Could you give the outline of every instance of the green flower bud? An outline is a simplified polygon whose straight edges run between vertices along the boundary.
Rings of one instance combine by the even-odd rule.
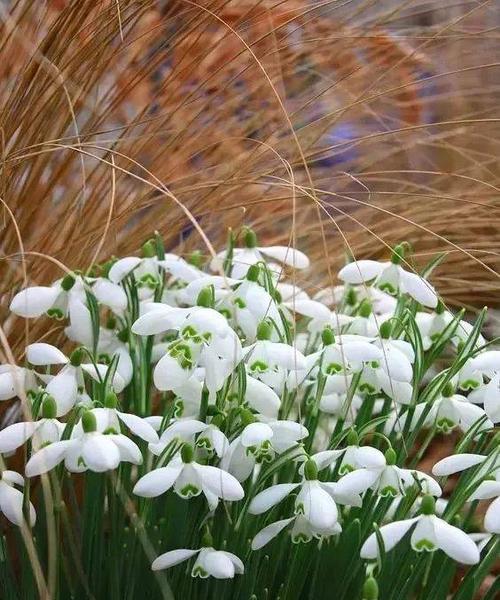
[[[334,344],[335,342],[335,336],[333,330],[329,327],[325,327],[322,332],[322,342],[324,346],[328,346]]]
[[[80,366],[83,361],[84,355],[84,349],[80,347],[76,349],[71,353],[70,358],[70,362],[72,366],[76,367]]]
[[[359,444],[359,437],[357,433],[354,429],[351,428],[346,438],[347,445],[350,446],[358,446]]]
[[[69,291],[73,287],[75,283],[75,279],[73,275],[69,274],[67,274],[62,280],[61,284],[61,288],[65,291]]]
[[[95,415],[89,410],[86,410],[83,414],[81,419],[83,431],[87,433],[95,432],[97,429],[97,424]]]
[[[208,308],[213,308],[215,295],[214,292],[214,285],[209,285],[202,289],[199,293],[197,299],[197,306]]]
[[[203,260],[202,254],[200,250],[194,250],[190,255],[188,259],[188,262],[192,265],[198,268],[201,268]]]
[[[257,329],[257,339],[260,340],[270,340],[272,333],[272,329],[271,324],[267,321],[261,321],[258,326]]]
[[[257,282],[259,278],[260,272],[260,266],[257,264],[255,264],[250,266],[248,270],[246,275],[246,279],[250,281]]]
[[[144,258],[151,258],[155,256],[156,256],[156,244],[154,239],[151,239],[146,242],[143,245],[141,249],[141,253]]]
[[[43,401],[42,406],[42,417],[48,419],[55,419],[57,414],[57,407],[55,399],[50,395],[46,395]]]
[[[386,464],[390,466],[395,465],[397,457],[396,453],[392,447],[391,447],[386,450],[386,451],[384,455],[385,456]]]
[[[246,247],[249,248],[255,248],[257,245],[257,237],[253,229],[249,228],[245,228],[244,233],[244,242]]]
[[[435,512],[435,498],[430,495],[425,495],[422,500],[421,506],[421,510],[422,514],[427,515],[433,515]]]
[[[371,315],[372,311],[372,307],[371,303],[368,299],[364,299],[361,303],[359,307],[358,312],[359,316],[366,318],[367,318]]]
[[[312,459],[308,459],[310,460],[307,460],[304,466],[304,474],[305,478],[309,481],[314,480],[312,481],[317,480],[318,476],[318,469],[316,464]]]
[[[114,409],[117,407],[118,403],[118,399],[116,393],[112,391],[109,391],[106,395],[104,402],[104,406],[107,408]]]
[[[390,339],[392,332],[393,327],[391,322],[389,321],[385,321],[380,327],[379,331],[382,338],[385,339]]]
[[[181,449],[181,455],[182,461],[186,464],[193,462],[194,458],[194,451],[193,447],[189,444],[184,444]]]
[[[379,590],[378,585],[375,579],[371,576],[366,579],[366,580],[363,586],[363,600],[378,600],[379,594]]]

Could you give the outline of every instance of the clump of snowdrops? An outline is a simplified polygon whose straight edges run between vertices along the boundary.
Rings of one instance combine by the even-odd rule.
[[[57,319],[65,325],[64,351],[44,341],[29,344],[19,365],[3,364],[0,375],[0,400],[19,403],[17,419],[0,432],[1,455],[0,510],[12,526],[3,538],[0,571],[4,598],[33,597],[37,591],[52,598],[156,598],[327,599],[473,599],[498,557],[500,526],[500,444],[494,425],[500,421],[500,353],[480,336],[485,310],[471,323],[448,311],[427,279],[439,258],[418,275],[412,267],[409,244],[396,245],[386,262],[363,260],[350,262],[338,273],[339,285],[312,293],[308,258],[294,247],[260,246],[254,232],[246,227],[237,237],[230,233],[227,249],[206,263],[198,252],[186,258],[166,253],[159,235],[145,244],[140,255],[110,260],[86,273],[69,273],[49,286],[27,287],[13,297],[10,309],[22,318]],[[426,473],[418,468],[436,436],[440,440],[452,433],[456,449]],[[443,493],[449,475],[461,474]]]

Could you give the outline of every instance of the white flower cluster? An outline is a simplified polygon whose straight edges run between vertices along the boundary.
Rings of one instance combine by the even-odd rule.
[[[184,500],[203,495],[207,504],[206,530],[199,549],[173,549],[158,557],[151,567],[157,571],[196,557],[191,575],[229,579],[244,572],[243,562],[233,553],[214,549],[209,523],[226,518],[217,508],[221,501],[239,504],[232,527],[269,513],[269,522],[252,536],[251,549],[257,551],[287,529],[294,543],[339,536],[349,515],[389,501],[383,524],[362,542],[361,557],[371,560],[390,550],[411,530],[411,546],[416,552],[441,550],[460,563],[473,564],[480,560],[480,550],[472,537],[456,525],[456,517],[465,502],[494,498],[483,521],[487,534],[500,534],[500,447],[490,433],[500,420],[500,352],[483,348],[484,342],[476,328],[446,310],[427,280],[411,271],[406,245],[396,246],[389,262],[363,260],[349,263],[338,273],[342,285],[313,295],[285,279],[285,273],[304,273],[310,262],[302,252],[288,247],[258,247],[253,230],[243,231],[245,248],[230,247],[211,261],[208,274],[194,255],[191,261],[163,252],[158,240],[146,243],[142,257],[126,257],[101,266],[99,277],[71,273],[49,287],[28,287],[13,297],[11,311],[26,318],[46,316],[68,320],[65,332],[74,349],[67,354],[44,341],[28,345],[23,365],[2,365],[0,372],[0,400],[20,398],[26,419],[7,426],[0,432],[0,451],[5,458],[25,444],[27,448],[26,477],[44,475],[62,463],[69,473],[110,471],[130,462],[133,494],[148,499],[172,492]],[[441,478],[465,469],[476,469],[459,490],[463,501],[442,500],[441,482],[418,469],[410,451],[424,453],[426,441],[416,441],[421,430],[434,434],[461,431],[469,448],[481,441],[480,451],[447,457],[434,466],[434,476]],[[5,469],[0,480],[0,509],[12,523],[35,522],[35,509],[23,500],[23,476]],[[404,499],[414,516],[397,519]]]

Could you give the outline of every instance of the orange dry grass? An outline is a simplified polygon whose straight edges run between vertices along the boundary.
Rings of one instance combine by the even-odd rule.
[[[388,245],[405,238],[413,243],[423,260],[438,249],[450,254],[434,278],[447,300],[476,306],[497,301],[500,230],[498,226],[497,110],[498,46],[494,2],[464,3],[458,8],[427,10],[425,2],[309,2],[264,0],[199,1],[61,0],[48,3],[17,1],[7,10],[1,3],[0,134],[2,157],[0,196],[3,207],[2,278],[3,309],[24,280],[45,285],[61,274],[63,266],[85,269],[112,254],[132,254],[155,229],[161,232],[169,249],[182,253],[201,247],[208,255],[224,241],[227,228],[253,223],[265,243],[294,243],[314,256],[314,275],[306,281],[309,288],[333,283],[331,274],[342,260],[347,246],[355,256],[385,256]],[[10,317],[5,323],[10,342],[16,351],[25,343],[25,329]],[[45,335],[48,323],[30,324],[30,340]]]

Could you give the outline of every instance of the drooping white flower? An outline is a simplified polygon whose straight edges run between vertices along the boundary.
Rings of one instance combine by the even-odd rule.
[[[483,404],[484,408],[484,411],[493,424],[500,422],[500,373],[495,373],[488,383],[482,385],[470,393],[468,397],[469,401],[475,404]]]
[[[30,369],[13,365],[6,364],[0,366],[0,401],[12,399],[17,396],[21,396],[30,392],[36,392],[39,387],[35,373]]]
[[[291,267],[298,269],[305,269],[310,265],[309,260],[305,254],[291,247],[283,246],[258,247],[255,233],[251,230],[247,229],[244,236],[246,248],[234,248],[232,252],[232,266],[230,274],[234,278],[239,279],[243,278],[251,266],[261,261],[266,257],[270,258]],[[221,271],[227,255],[225,250],[217,254],[217,257],[211,261],[210,268],[214,271]]]
[[[105,434],[97,430],[97,420],[92,411],[87,411],[82,415],[81,427],[75,427],[69,439],[52,443],[43,447],[32,455],[26,465],[26,476],[31,477],[48,472],[64,460],[66,468],[71,472],[83,472],[87,470],[98,472],[103,472],[116,469],[121,461],[136,464],[142,464],[142,456],[136,444],[123,434]]]
[[[173,487],[174,491],[182,498],[187,499],[204,494],[211,510],[215,510],[219,499],[227,501],[238,501],[244,497],[244,491],[240,484],[233,476],[222,469],[212,466],[199,464],[193,460],[194,454],[191,445],[185,444],[181,450],[181,455],[174,458],[167,466],[158,468],[144,475],[136,484],[134,488],[134,494],[145,497],[157,497]]]
[[[379,532],[384,544],[384,549],[387,553],[396,546],[411,528],[415,526],[411,536],[411,547],[418,552],[432,552],[440,549],[455,561],[465,564],[477,564],[480,559],[479,551],[475,543],[468,535],[458,528],[451,525],[434,514],[434,500],[431,496],[427,496],[422,503],[422,514],[417,517],[388,524],[381,527]],[[375,559],[380,551],[376,534],[372,533],[361,548],[361,557],[367,559]]]
[[[46,387],[46,392],[55,399],[57,407],[57,416],[61,416],[67,413],[77,402],[79,392],[79,388],[83,388],[85,374],[89,375],[92,379],[98,382],[103,382],[109,369],[107,365],[88,363],[83,363],[83,353],[81,349],[76,350],[68,357],[55,347],[45,343],[35,343],[29,345],[26,350],[26,356],[28,361],[35,366],[64,365],[62,369],[55,376],[51,377]],[[124,389],[125,383],[119,374],[115,372],[110,384],[115,392],[119,393]]]
[[[8,520],[17,525],[21,526],[25,521],[23,510],[24,498],[23,493],[13,486],[17,485],[23,488],[24,484],[24,478],[18,473],[11,470],[3,470],[0,476],[0,510]],[[29,514],[28,519],[31,526],[35,525],[36,517],[36,512],[31,502],[29,502]]]
[[[41,414],[42,418],[36,421],[26,421],[12,424],[0,431],[0,453],[8,453],[14,451],[25,443],[31,438],[33,449],[37,450],[48,444],[59,441],[65,427],[64,423],[59,422],[56,418],[57,407],[54,399],[50,396],[46,396],[43,401]]]
[[[400,264],[404,254],[402,246],[397,246],[394,251],[391,262],[382,262],[371,260],[364,260],[354,261],[348,264],[339,271],[339,278],[343,281],[350,284],[367,283],[373,281],[379,289],[395,296],[398,292],[407,294],[423,305],[432,308],[437,306],[438,298],[434,288],[422,277],[406,270]]]
[[[186,443],[203,448],[210,453],[215,453],[220,459],[229,448],[229,443],[226,437],[214,423],[209,424],[195,419],[188,418],[175,421],[168,425],[163,432],[158,442],[149,444],[149,450],[154,454],[158,456],[165,450],[167,446],[173,442]]]
[[[277,454],[281,454],[296,445],[309,434],[307,429],[299,423],[286,420],[270,420],[266,422],[252,422],[245,427],[240,435],[231,442],[221,462],[221,466],[240,481],[245,481],[252,473],[256,463],[271,462]]]
[[[216,550],[212,547],[203,547],[196,550],[180,549],[167,552],[157,557],[152,564],[152,570],[156,571],[166,569],[179,564],[197,555],[197,558],[191,571],[192,577],[206,578],[211,576],[217,579],[233,579],[235,574],[244,574],[244,566],[240,559],[235,555],[229,552]]]

